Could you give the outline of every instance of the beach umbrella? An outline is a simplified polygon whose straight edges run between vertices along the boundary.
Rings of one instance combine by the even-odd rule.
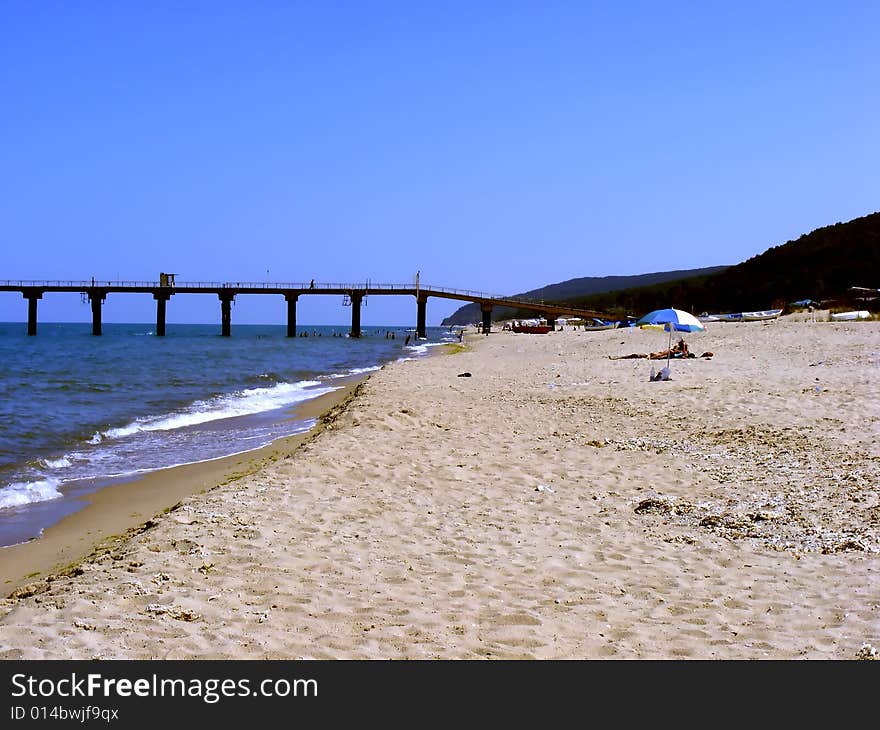
[[[651,311],[637,321],[636,325],[642,327],[653,327],[660,326],[669,332],[669,337],[667,361],[667,368],[669,367],[672,331],[691,332],[705,331],[705,327],[697,318],[687,312],[672,308]]]

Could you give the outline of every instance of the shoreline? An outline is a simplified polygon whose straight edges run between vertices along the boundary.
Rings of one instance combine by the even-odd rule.
[[[391,363],[370,375],[294,454],[185,500],[66,574],[0,601],[0,657],[15,659],[840,659],[873,658],[880,643],[880,608],[869,589],[880,571],[880,406],[874,386],[880,355],[879,323],[833,325],[783,321],[717,326],[687,338],[692,348],[714,351],[713,358],[675,361],[670,381],[651,382],[645,360],[609,360],[609,355],[652,349],[664,336],[636,330],[473,336],[440,350],[450,356]]]
[[[46,582],[75,571],[79,564],[117,547],[138,533],[158,515],[167,513],[187,497],[200,494],[254,472],[273,462],[291,455],[323,430],[332,413],[352,398],[371,372],[338,379],[338,389],[301,403],[294,408],[289,420],[316,420],[315,426],[306,431],[281,438],[257,449],[207,460],[157,469],[124,481],[107,485],[77,498],[84,506],[47,527],[40,536],[21,543],[0,547],[0,596],[7,597],[28,592],[28,584]]]

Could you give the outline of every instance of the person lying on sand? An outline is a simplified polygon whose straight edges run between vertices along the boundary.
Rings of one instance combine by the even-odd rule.
[[[687,344],[682,337],[670,349],[657,352],[647,353],[633,353],[628,355],[618,356],[609,355],[609,359],[637,359],[641,358],[655,360],[671,358],[696,358],[696,355],[690,352]],[[711,352],[705,352],[699,357],[710,358],[715,354]]]

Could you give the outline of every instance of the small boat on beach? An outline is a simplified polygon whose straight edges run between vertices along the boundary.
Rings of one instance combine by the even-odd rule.
[[[741,312],[742,321],[764,321],[776,319],[781,315],[783,309],[771,309],[773,310],[768,310],[748,312]]]
[[[584,323],[583,328],[586,331],[596,331],[614,329],[618,327],[620,323],[619,321],[607,321],[596,318],[593,318]]]
[[[870,313],[866,310],[859,310],[857,311],[853,311],[831,314],[830,317],[832,321],[852,321],[870,319]]]
[[[514,324],[511,329],[515,333],[545,334],[549,333],[551,329],[549,325],[534,325]]]
[[[728,313],[723,313],[709,314],[705,312],[698,317],[699,321],[706,322],[714,321],[725,322],[762,321],[772,320],[777,318],[782,314],[782,309],[772,309],[759,311]]]

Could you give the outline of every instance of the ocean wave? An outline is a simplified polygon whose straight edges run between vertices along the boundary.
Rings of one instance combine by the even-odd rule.
[[[263,435],[254,435],[238,441],[255,441],[255,445],[250,445],[246,448],[198,459],[188,459],[144,467],[115,472],[109,472],[105,474],[101,474],[101,478],[112,478],[129,477],[142,474],[146,474],[187,465],[206,463],[244,454],[257,450],[272,443],[276,437],[267,437]],[[299,423],[297,427],[282,435],[286,436],[292,436],[307,432],[316,426],[317,419],[312,418]]]
[[[252,388],[202,401],[197,401],[184,411],[152,417],[139,418],[125,426],[108,430],[94,435],[89,443],[96,444],[105,439],[120,439],[143,431],[166,431],[228,418],[254,414],[272,410],[317,397],[333,391],[335,387],[314,387],[321,385],[318,381],[307,380],[294,383],[280,383],[270,387]]]
[[[38,502],[49,501],[63,496],[57,488],[60,484],[60,480],[52,478],[30,482],[18,482],[12,483],[0,490],[0,510]]]
[[[416,357],[401,357],[397,359],[397,362],[403,362],[418,359],[418,357],[426,355],[428,352],[429,348],[447,345],[448,343],[440,341],[442,342],[426,342],[422,344],[415,344],[404,347],[405,350],[413,353]]]
[[[378,366],[374,366],[359,368],[353,368],[343,373],[330,374],[322,377],[325,379],[335,379],[349,377],[351,376],[380,370],[382,366],[376,365]]]
[[[57,459],[43,459],[42,463],[45,468],[53,469],[57,469],[71,466],[72,463],[67,456],[63,456]]]
[[[349,370],[349,374],[353,375],[376,371],[381,369],[380,364],[375,366],[366,367],[358,368],[353,368]]]

